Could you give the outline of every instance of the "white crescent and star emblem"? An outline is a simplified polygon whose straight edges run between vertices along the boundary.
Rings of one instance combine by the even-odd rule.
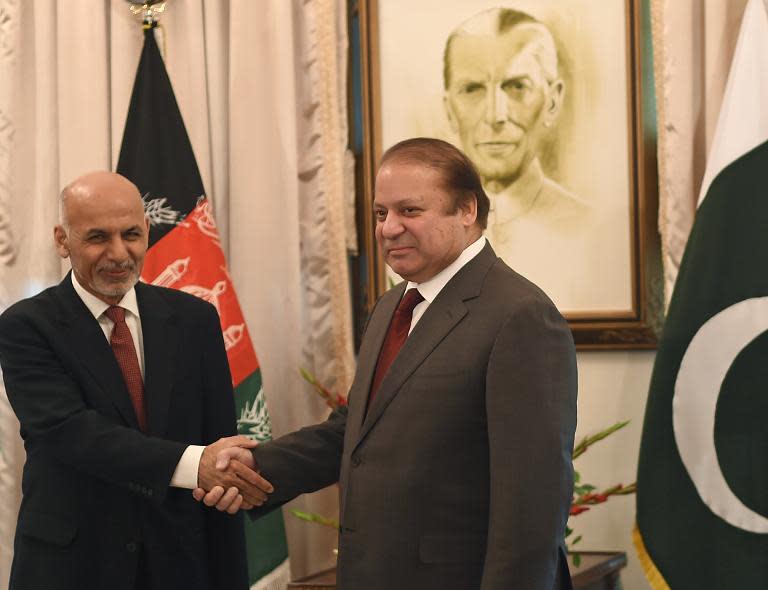
[[[733,493],[722,472],[717,458],[714,437],[716,407],[722,385],[728,371],[740,352],[762,333],[768,331],[768,296],[744,300],[723,310],[704,323],[691,341],[683,357],[676,380],[673,401],[673,423],[675,439],[682,460],[701,498],[712,512],[733,526],[749,532],[764,534],[768,533],[768,518],[750,509]]]

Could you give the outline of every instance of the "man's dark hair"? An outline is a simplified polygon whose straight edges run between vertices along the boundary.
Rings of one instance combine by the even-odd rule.
[[[529,14],[518,10],[506,8],[498,8],[496,18],[496,33],[500,35],[523,23],[536,23],[541,24],[541,22]],[[454,40],[460,33],[462,27],[461,25],[451,33],[447,39],[443,55],[443,72],[444,88],[447,90],[450,84],[450,49]],[[473,20],[476,16],[468,20]]]
[[[463,205],[475,199],[477,203],[477,215],[476,222],[482,229],[486,229],[490,204],[490,200],[484,190],[478,173],[469,158],[460,150],[448,142],[434,138],[417,137],[402,141],[389,148],[382,156],[381,166],[391,161],[422,165],[440,172],[445,188],[453,198],[453,208],[447,213],[454,213]]]

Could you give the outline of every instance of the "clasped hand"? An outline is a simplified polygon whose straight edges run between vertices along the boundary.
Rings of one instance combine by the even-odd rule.
[[[257,446],[257,442],[245,436],[233,436],[221,439],[205,447],[200,460],[198,475],[198,487],[193,492],[193,497],[198,501],[202,501],[208,506],[214,506],[219,510],[234,514],[240,509],[247,509],[262,505],[273,490],[273,486],[256,471],[251,449]]]

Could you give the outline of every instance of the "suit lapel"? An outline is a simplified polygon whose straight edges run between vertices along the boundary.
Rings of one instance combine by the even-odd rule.
[[[465,301],[477,297],[480,293],[485,275],[497,258],[490,245],[486,244],[479,254],[458,271],[454,277],[448,282],[428,308],[405,342],[382,382],[373,403],[363,421],[357,444],[362,441],[382,415],[387,407],[397,395],[408,378],[413,374],[429,355],[465,316],[468,312]],[[361,363],[359,370],[365,370],[366,379],[362,382],[367,385],[366,392],[370,391],[370,386],[378,355],[392,315],[401,298],[396,296],[394,303],[388,302],[387,313],[382,312],[383,319],[378,321],[385,326],[376,333],[375,354],[366,356],[368,362],[373,357],[371,366],[363,366],[363,350],[360,355]],[[406,286],[402,285],[398,289],[401,297]]]
[[[384,412],[386,408],[397,395],[408,377],[418,368],[434,349],[466,314],[466,307],[462,302],[438,303],[439,297],[431,304],[404,344],[382,381],[374,400],[363,423],[359,439],[363,439]]]
[[[83,365],[92,376],[97,384],[112,402],[126,423],[134,428],[138,428],[138,424],[121,371],[113,352],[98,322],[74,290],[71,277],[68,273],[65,279],[57,286],[57,293],[62,304],[62,309],[58,320],[66,336],[72,344],[72,349],[77,351]]]
[[[348,424],[359,432],[365,416],[368,398],[380,351],[384,341],[391,319],[408,283],[404,282],[384,295],[377,304],[366,327],[358,356],[358,364],[354,386],[355,390],[351,393],[362,402],[350,405],[350,412],[348,416]]]
[[[173,311],[164,299],[150,286],[140,283],[136,287],[137,298],[141,320],[144,349],[145,373],[145,398],[149,422],[149,434],[162,437],[166,433],[171,394],[179,341],[178,327]]]

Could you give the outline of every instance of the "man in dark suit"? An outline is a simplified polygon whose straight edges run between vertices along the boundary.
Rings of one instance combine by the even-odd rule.
[[[226,449],[219,456],[222,467],[236,459],[259,469],[276,487],[267,503],[251,512],[262,513],[300,495],[339,481],[341,502],[338,574],[339,589],[548,590],[571,587],[562,544],[573,486],[571,458],[576,416],[576,366],[573,342],[566,322],[541,290],[505,265],[482,236],[490,206],[475,169],[463,153],[443,141],[419,138],[402,142],[385,153],[375,185],[376,236],[385,260],[406,281],[379,299],[367,324],[347,408],[333,413],[327,421],[248,450]],[[224,490],[214,489],[204,500],[213,505]]]
[[[58,254],[71,259],[72,271],[59,285],[12,306],[0,318],[0,357],[9,401],[19,419],[27,453],[10,580],[10,590],[163,590],[174,588],[189,590],[244,589],[248,588],[244,534],[240,516],[201,509],[183,488],[237,487],[242,493],[227,496],[232,513],[241,503],[260,504],[271,487],[258,474],[234,463],[226,473],[212,467],[218,451],[232,445],[248,445],[248,438],[236,437],[232,384],[216,308],[185,293],[138,283],[148,241],[148,226],[138,189],[124,177],[107,171],[84,175],[65,188],[59,201],[61,222],[53,231]]]

